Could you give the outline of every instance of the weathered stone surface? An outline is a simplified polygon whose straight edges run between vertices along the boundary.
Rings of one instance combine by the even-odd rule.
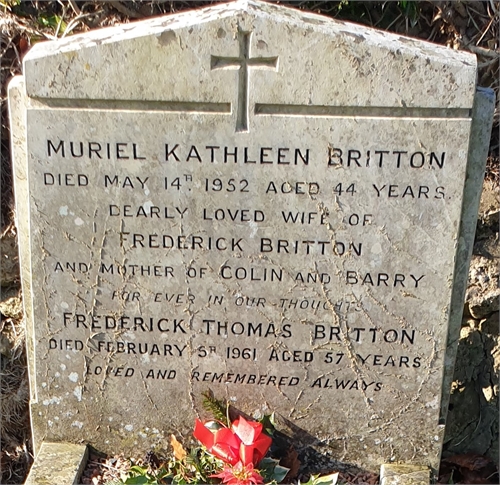
[[[380,481],[381,485],[429,485],[430,481],[430,469],[425,467],[418,466],[389,464],[384,464],[381,468]]]
[[[10,84],[10,102],[13,115],[17,214],[21,245],[21,265],[30,343],[33,427],[36,447],[44,436],[52,440],[86,441],[104,450],[143,450],[162,445],[170,432],[189,436],[195,416],[202,414],[199,395],[209,387],[242,411],[254,416],[276,411],[298,448],[324,440],[337,458],[375,469],[383,462],[402,461],[437,467],[444,427],[439,424],[443,369],[453,358],[453,342],[447,346],[448,325],[456,327],[457,312],[450,302],[461,302],[477,210],[477,181],[481,179],[482,155],[493,103],[487,92],[475,93],[475,59],[470,55],[269,4],[238,2],[190,13],[115,28],[37,46],[25,57],[24,78]]]
[[[228,95],[236,86],[228,85],[227,67],[214,72],[210,60],[213,55],[236,59],[240,52],[236,31],[253,32],[251,57],[275,58],[278,47],[281,53],[277,69],[259,65],[251,83],[258,96],[257,103],[275,105],[332,107],[336,106],[468,109],[472,107],[475,90],[476,61],[474,56],[416,40],[330,19],[309,13],[283,9],[270,3],[240,2],[146,21],[141,24],[128,24],[64,39],[56,44],[45,43],[32,50],[24,67],[27,94],[31,97],[73,99],[100,99],[177,102],[228,103]],[[298,31],[306,38],[301,39],[296,36]],[[297,62],[300,57],[309,62]],[[213,50],[219,47],[223,49],[218,53]]]
[[[54,443],[44,442],[41,447],[39,452],[36,457],[29,474],[25,485],[77,485],[80,483],[79,479],[87,460],[88,451],[86,445],[78,445],[67,443]]]

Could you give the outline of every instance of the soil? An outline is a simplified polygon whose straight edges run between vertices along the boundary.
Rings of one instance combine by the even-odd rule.
[[[48,1],[0,0],[1,41],[0,46],[1,65],[0,76],[1,91],[0,230],[0,312],[1,316],[0,331],[0,484],[23,483],[32,461],[31,438],[28,405],[29,395],[14,213],[14,205],[10,161],[8,117],[6,105],[6,84],[11,77],[21,73],[21,59],[25,52],[36,42],[116,24],[216,3],[212,1]],[[495,116],[470,275],[444,447],[440,483],[498,483],[498,389],[500,361],[500,346],[498,320],[498,266],[500,255],[498,236],[500,200],[499,135],[500,110],[497,106]],[[500,16],[500,3],[488,0],[455,2],[435,1],[396,2],[374,1],[280,1],[299,8],[431,41],[477,54],[479,66],[479,85],[493,88],[499,100]],[[93,452],[81,481],[95,485],[119,478],[131,461],[122,457],[105,457]],[[341,475],[342,482],[375,484],[379,478],[375,475],[354,469],[344,469]],[[312,457],[303,456],[299,476],[303,480],[311,469],[319,469],[321,463],[312,463]]]

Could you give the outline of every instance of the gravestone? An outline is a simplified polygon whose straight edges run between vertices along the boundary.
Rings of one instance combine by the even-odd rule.
[[[473,55],[279,6],[249,0],[102,30],[34,46],[24,59],[24,76],[12,80],[10,91],[17,211],[28,340],[32,425],[36,450],[45,441],[86,442],[105,452],[139,452],[166,445],[170,432],[188,438],[196,416],[204,416],[200,394],[208,389],[254,418],[275,411],[298,446],[324,442],[334,458],[373,468],[394,461],[437,467],[440,454],[447,387],[459,317],[450,317],[452,299],[459,302],[477,204],[493,102],[488,92],[476,92],[476,62]]]

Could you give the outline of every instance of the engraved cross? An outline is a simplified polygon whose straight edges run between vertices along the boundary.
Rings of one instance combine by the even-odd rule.
[[[225,57],[211,56],[211,69],[226,69],[235,67],[239,69],[238,95],[237,116],[237,122],[236,131],[243,132],[248,130],[249,81],[249,70],[251,67],[264,68],[277,68],[278,57],[250,57],[250,46],[251,32],[239,32],[239,57]]]

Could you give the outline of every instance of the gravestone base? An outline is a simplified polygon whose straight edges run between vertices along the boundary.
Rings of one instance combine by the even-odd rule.
[[[87,461],[88,455],[88,449],[86,445],[81,445],[66,443],[55,443],[43,442],[30,471],[25,485],[46,485],[50,484],[67,485],[77,485]]]
[[[46,485],[50,483],[56,483],[60,485],[76,485],[80,482],[81,476],[88,460],[88,447],[84,445],[79,445],[67,443],[53,443],[43,442],[30,471],[25,485]],[[380,469],[380,485],[430,485],[430,468],[424,466],[400,464],[383,464]]]
[[[396,464],[385,464],[381,466],[380,477],[380,485],[429,485],[430,481],[430,469],[427,467],[414,465]]]

